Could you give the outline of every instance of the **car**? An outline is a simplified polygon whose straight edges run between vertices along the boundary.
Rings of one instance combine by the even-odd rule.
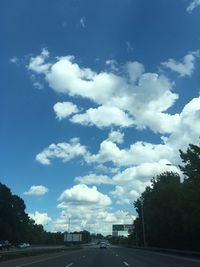
[[[11,246],[11,243],[7,240],[3,241],[2,239],[0,242],[0,250],[6,249],[9,250]]]
[[[101,242],[99,248],[103,249],[101,248],[107,248],[107,244],[105,242]]]
[[[26,248],[30,247],[30,244],[28,243],[22,243],[17,246],[20,248]]]

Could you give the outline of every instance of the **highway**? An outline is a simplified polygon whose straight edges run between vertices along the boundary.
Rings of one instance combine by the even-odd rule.
[[[73,251],[54,253],[43,255],[33,256],[6,261],[0,263],[1,267],[56,267],[98,267],[124,267],[128,266],[139,267],[200,267],[200,259],[184,258],[186,257],[165,254],[163,253],[152,252],[119,247],[111,246],[105,249],[101,249],[97,246],[93,246],[91,247],[86,247],[82,249]]]

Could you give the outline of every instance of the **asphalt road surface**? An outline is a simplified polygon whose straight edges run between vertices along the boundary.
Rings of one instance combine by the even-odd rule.
[[[92,246],[94,247],[89,247],[78,250],[72,251],[55,253],[43,255],[35,256],[0,262],[0,267],[72,267],[124,267],[128,266],[139,267],[200,267],[200,260],[198,259],[184,258],[186,257],[165,254],[161,253],[130,249],[126,248],[122,248],[110,246],[109,248],[105,249],[101,249],[98,247]]]

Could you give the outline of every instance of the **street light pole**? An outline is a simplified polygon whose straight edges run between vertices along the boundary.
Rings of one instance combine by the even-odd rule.
[[[168,163],[166,163],[166,166],[171,166],[174,167],[172,166],[177,167],[179,168],[179,165]]]
[[[68,229],[68,233],[70,233],[70,218],[69,216]]]

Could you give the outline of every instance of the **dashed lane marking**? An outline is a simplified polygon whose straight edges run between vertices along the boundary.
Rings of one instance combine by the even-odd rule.
[[[127,266],[129,266],[129,264],[128,263],[124,261],[123,263]]]
[[[73,263],[71,263],[66,266],[67,267],[69,267],[73,265]]]

